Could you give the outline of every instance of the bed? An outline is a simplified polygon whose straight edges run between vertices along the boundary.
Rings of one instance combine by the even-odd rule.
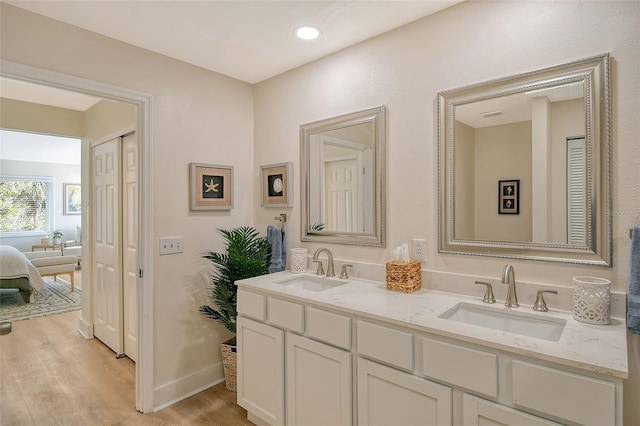
[[[24,254],[12,246],[0,245],[0,288],[5,289],[17,289],[25,302],[29,303],[34,292],[40,291],[44,286],[44,282],[37,269],[28,259]]]

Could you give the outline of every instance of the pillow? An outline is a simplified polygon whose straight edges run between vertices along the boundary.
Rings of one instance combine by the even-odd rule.
[[[77,230],[76,240],[78,245],[82,245],[82,236],[81,227],[82,226],[78,225],[76,226]]]

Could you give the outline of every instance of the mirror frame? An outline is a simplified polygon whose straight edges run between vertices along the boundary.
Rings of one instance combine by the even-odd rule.
[[[439,252],[444,253],[497,257],[604,266],[612,267],[612,230],[611,209],[612,205],[611,176],[611,101],[609,53],[572,62],[504,78],[492,80],[438,93],[438,199],[439,203],[438,218]],[[585,135],[587,147],[587,245],[583,247],[565,244],[473,240],[455,239],[455,191],[454,184],[455,106],[464,104],[577,81],[583,81],[585,88],[586,123]]]
[[[386,186],[385,174],[386,156],[386,118],[384,105],[300,125],[301,181],[301,241],[380,247],[386,247]],[[373,233],[355,233],[324,231],[310,231],[309,226],[309,215],[310,195],[309,187],[310,183],[309,172],[309,147],[311,135],[369,122],[373,123],[375,133],[373,143],[375,154],[375,168],[373,173],[374,187],[374,228]]]

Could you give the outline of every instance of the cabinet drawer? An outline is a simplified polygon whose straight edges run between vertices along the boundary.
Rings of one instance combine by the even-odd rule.
[[[268,322],[272,324],[289,330],[295,332],[300,333],[304,333],[304,305],[279,299],[275,298],[269,297],[267,302],[268,310]]]
[[[462,424],[466,426],[481,426],[487,424],[529,426],[561,426],[561,425],[542,418],[525,413],[488,401],[467,394],[463,394],[463,420]]]
[[[613,383],[515,360],[512,363],[512,381],[513,403],[520,406],[536,410],[584,425],[611,425],[616,424],[615,411],[615,387]]]
[[[358,353],[365,356],[409,371],[413,370],[413,334],[411,333],[363,321],[357,321],[357,337]]]
[[[498,397],[498,370],[497,355],[482,351],[427,338],[421,338],[422,351],[421,364],[423,375],[493,397]]]
[[[266,318],[266,296],[240,289],[238,289],[237,296],[237,309],[240,314],[259,320],[264,321]]]
[[[306,314],[306,323],[307,325],[306,332],[309,337],[322,341],[347,350],[351,349],[351,319],[347,316],[330,312],[312,307],[307,307]]]

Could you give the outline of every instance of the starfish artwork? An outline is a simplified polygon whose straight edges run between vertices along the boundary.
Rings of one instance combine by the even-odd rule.
[[[218,192],[218,189],[219,183],[214,183],[213,177],[210,182],[211,183],[206,183],[205,181],[205,188],[206,186],[205,192]]]

